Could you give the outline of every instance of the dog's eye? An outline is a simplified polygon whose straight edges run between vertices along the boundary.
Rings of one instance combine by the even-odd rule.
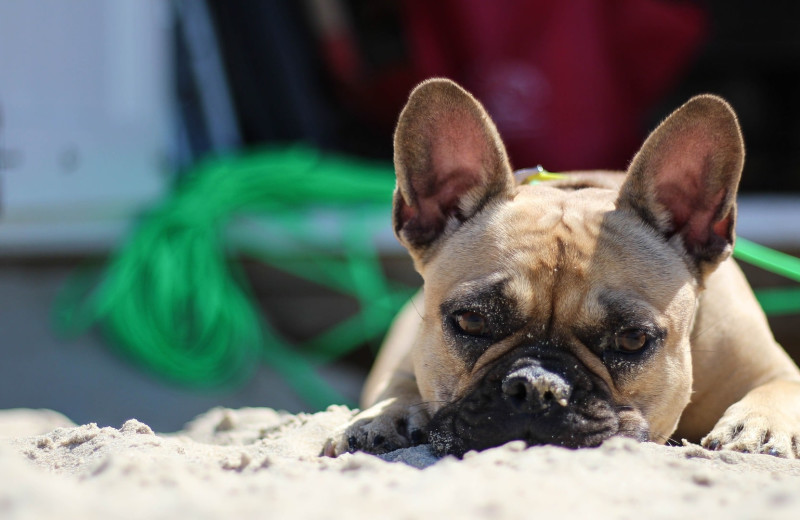
[[[475,312],[469,311],[456,313],[455,318],[456,322],[461,331],[472,336],[481,336],[486,335],[489,331],[488,323],[485,317]]]
[[[641,350],[647,343],[648,337],[646,333],[640,330],[632,329],[617,332],[614,339],[615,345],[618,350],[625,352],[635,352]]]

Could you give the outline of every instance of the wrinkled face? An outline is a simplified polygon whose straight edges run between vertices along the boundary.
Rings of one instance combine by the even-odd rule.
[[[424,268],[426,313],[422,332],[413,356],[421,393],[431,410],[430,439],[436,451],[459,455],[471,449],[483,449],[519,439],[532,444],[555,444],[571,447],[594,446],[614,435],[663,441],[673,432],[691,393],[690,331],[696,304],[697,285],[680,253],[630,211],[616,209],[617,192],[598,188],[565,191],[541,185],[519,187],[511,199],[495,201],[452,233]]]

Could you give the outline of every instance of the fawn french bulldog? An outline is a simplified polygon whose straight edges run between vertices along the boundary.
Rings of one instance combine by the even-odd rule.
[[[744,159],[743,141],[735,113],[725,101],[709,94],[692,98],[655,129],[634,157],[626,173],[574,172],[561,179],[530,185],[515,178],[496,127],[480,103],[452,81],[434,78],[416,87],[400,116],[394,139],[397,186],[394,196],[393,222],[397,237],[410,253],[424,281],[424,291],[398,316],[365,387],[362,411],[328,441],[324,451],[328,456],[356,450],[378,453],[429,441],[437,453],[459,455],[516,440],[573,447],[596,446],[613,435],[664,443],[671,438],[701,441],[704,447],[800,458],[800,371],[775,340],[749,286],[732,258],[737,190]]]

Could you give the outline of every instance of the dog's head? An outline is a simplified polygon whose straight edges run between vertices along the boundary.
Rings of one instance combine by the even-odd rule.
[[[411,254],[424,280],[425,304],[424,322],[413,355],[420,393],[432,412],[429,435],[437,451],[456,454],[499,445],[511,440],[579,447],[596,445],[615,434],[662,441],[673,432],[690,396],[692,381],[690,335],[698,294],[705,278],[732,252],[735,214],[735,196],[743,163],[743,145],[737,119],[727,103],[713,96],[697,96],[676,111],[651,134],[633,160],[625,177],[576,175],[567,180],[529,186],[516,184],[500,135],[480,103],[451,80],[429,80],[414,90],[400,117],[394,140],[397,187],[394,197],[393,222],[397,236]]]

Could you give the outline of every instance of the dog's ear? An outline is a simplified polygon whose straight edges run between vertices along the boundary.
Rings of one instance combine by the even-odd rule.
[[[452,81],[444,79],[433,79],[422,83],[413,90],[405,107],[401,113],[394,136],[394,161],[397,178],[397,187],[394,194],[393,223],[396,235],[418,261],[424,262],[430,249],[444,234],[472,217],[491,200],[511,194],[515,187],[512,172],[503,143],[492,121],[480,103],[467,92]]]
[[[630,208],[659,232],[671,240],[680,239],[680,243],[701,276],[705,276],[731,253],[734,240],[734,230],[736,211],[735,200],[744,160],[744,146],[737,118],[731,107],[721,98],[709,94],[693,98],[669,116],[647,139],[633,160],[620,193],[618,204],[621,208]]]

